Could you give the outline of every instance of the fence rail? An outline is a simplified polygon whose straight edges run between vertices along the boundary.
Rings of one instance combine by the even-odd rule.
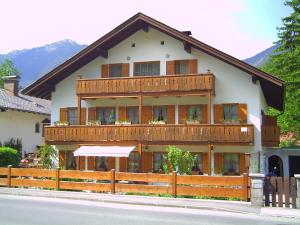
[[[14,168],[0,168],[0,186],[15,187],[23,187],[46,188],[61,190],[84,190],[98,192],[123,193],[167,194],[169,194],[175,197],[178,195],[187,196],[227,197],[238,198],[248,201],[248,185],[249,179],[247,175],[239,176],[218,176],[178,175],[174,172],[169,174],[137,173],[116,172],[113,170],[107,172],[68,170],[58,170]]]

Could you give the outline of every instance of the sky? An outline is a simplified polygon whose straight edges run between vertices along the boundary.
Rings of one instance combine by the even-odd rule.
[[[90,44],[135,14],[141,12],[178,30],[184,31],[188,30],[192,31],[193,37],[222,51],[240,59],[245,59],[273,45],[277,38],[277,32],[276,27],[282,26],[282,18],[290,14],[291,10],[283,4],[285,0],[118,0],[8,0],[0,3],[0,12],[1,29],[0,36],[0,54],[4,54],[14,50],[37,47],[65,39],[70,39],[81,44]]]

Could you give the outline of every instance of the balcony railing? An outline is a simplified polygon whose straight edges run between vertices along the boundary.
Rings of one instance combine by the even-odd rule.
[[[280,142],[280,130],[278,126],[274,125],[263,125],[261,128],[261,134],[262,142],[262,146],[269,147],[278,147]]]
[[[111,144],[114,142],[145,143],[149,144],[154,143],[160,144],[197,143],[226,143],[230,144],[232,143],[247,144],[251,145],[254,141],[254,130],[253,125],[121,125],[119,126],[113,125],[101,126],[76,126],[54,127],[45,127],[45,139],[49,144],[54,143],[93,143],[95,142]]]
[[[133,95],[141,93],[159,93],[176,92],[180,92],[203,91],[214,90],[214,74],[198,74],[196,75],[185,75],[165,76],[139,77],[117,78],[93,79],[83,79],[77,80],[77,95],[85,96],[102,95]]]

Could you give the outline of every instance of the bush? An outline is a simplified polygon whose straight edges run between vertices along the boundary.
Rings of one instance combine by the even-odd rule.
[[[195,163],[195,157],[188,151],[184,151],[179,148],[175,146],[168,146],[167,149],[167,157],[166,162],[163,166],[165,172],[170,172],[175,171],[179,173],[180,174],[186,174],[190,175],[193,167]]]
[[[18,138],[16,139],[12,138],[8,141],[5,141],[3,144],[3,146],[8,147],[15,149],[19,152],[20,156],[22,153],[22,139],[18,139]]]
[[[42,145],[40,151],[41,162],[42,162],[44,168],[50,169],[54,167],[53,162],[57,156],[57,152],[56,151],[52,146],[45,144],[46,145]]]
[[[21,158],[19,152],[15,149],[8,147],[0,147],[0,167],[7,167],[8,165],[12,165],[13,167],[17,167],[19,165],[20,159]]]

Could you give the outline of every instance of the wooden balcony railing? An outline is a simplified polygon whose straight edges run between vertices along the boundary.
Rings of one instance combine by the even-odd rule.
[[[185,75],[165,76],[139,77],[117,78],[93,79],[83,79],[77,80],[77,95],[85,96],[102,95],[135,95],[141,93],[146,94],[174,92],[191,92],[214,90],[214,74],[197,74],[195,75]]]
[[[251,145],[254,141],[254,130],[253,125],[129,125],[127,126],[123,125],[119,126],[113,125],[103,126],[77,126],[55,127],[45,127],[45,139],[47,143],[94,143],[113,144],[114,142],[118,144],[135,143],[159,144],[200,143],[222,143],[227,144],[236,143],[244,145]]]
[[[278,126],[276,125],[262,125],[261,130],[262,146],[269,147],[278,147],[280,142],[280,130]]]

